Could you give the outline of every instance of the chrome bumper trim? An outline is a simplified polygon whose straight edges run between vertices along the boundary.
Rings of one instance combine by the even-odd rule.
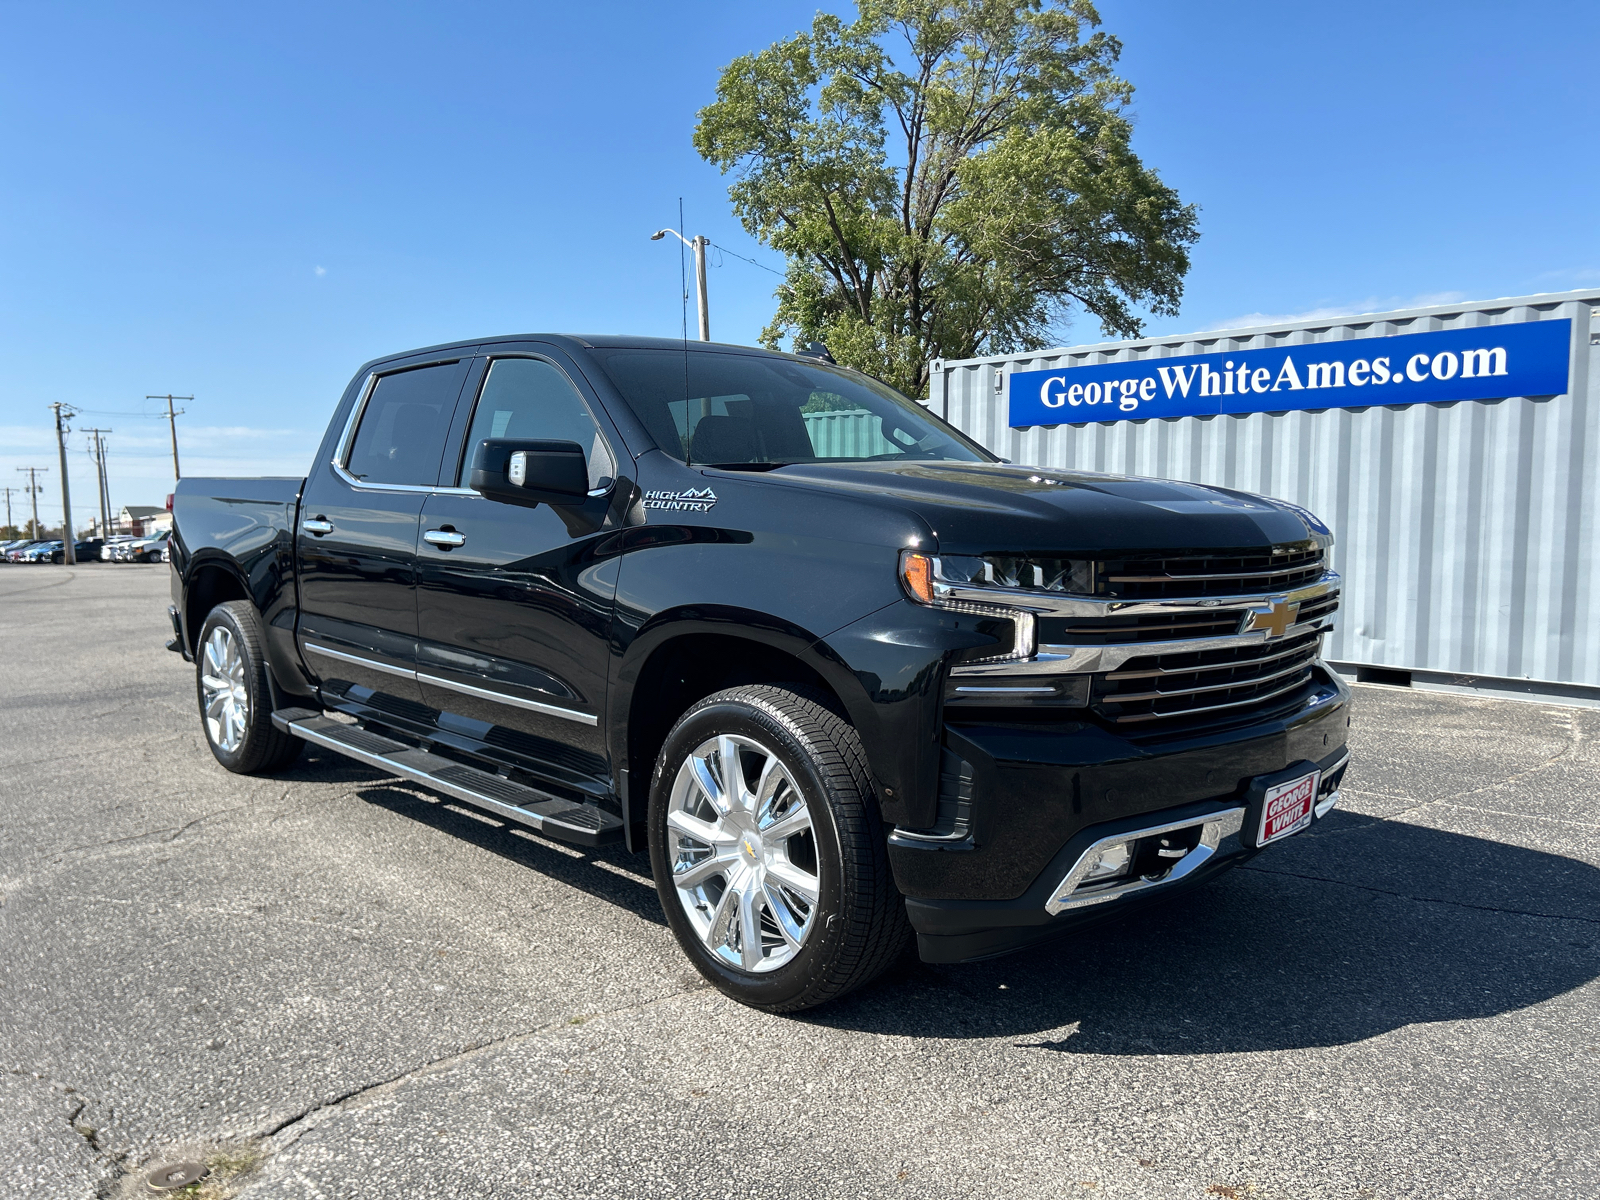
[[[1177,882],[1191,874],[1218,852],[1224,840],[1239,837],[1245,811],[1244,807],[1232,807],[1202,817],[1153,826],[1103,838],[1088,847],[1053,892],[1045,906],[1046,912],[1052,915],[1105,903]],[[1200,843],[1159,878],[1144,877],[1096,887],[1079,895],[1074,894],[1098,853],[1112,846],[1191,827],[1202,826]]]

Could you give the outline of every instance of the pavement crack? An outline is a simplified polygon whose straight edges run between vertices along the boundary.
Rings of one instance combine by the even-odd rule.
[[[280,1122],[259,1136],[268,1153],[274,1156],[289,1148],[304,1135],[324,1123],[374,1098],[399,1089],[411,1081],[435,1072],[444,1071],[498,1049],[518,1044],[571,1026],[571,1019],[563,1017],[532,1028],[485,1041],[426,1062],[388,1079],[354,1088],[338,1096],[319,1102]],[[655,1006],[705,989],[709,984],[679,988],[649,1000],[584,1016],[584,1024],[609,1017],[646,1011]]]
[[[1600,918],[1542,912],[1489,905],[1472,904],[1464,901],[1418,895],[1334,878],[1288,871],[1249,864],[1243,864],[1240,870],[1333,884],[1422,903],[1438,904],[1485,912],[1600,925]]]
[[[196,817],[175,827],[169,826],[139,832],[94,843],[90,843],[54,851],[38,862],[57,862],[70,855],[152,838],[157,838],[164,834],[171,834],[161,840],[167,844],[175,841],[191,828],[216,817],[243,810],[250,806],[234,806]]]

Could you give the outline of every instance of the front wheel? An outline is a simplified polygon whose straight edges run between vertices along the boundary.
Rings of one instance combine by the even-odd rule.
[[[298,756],[304,742],[277,729],[271,722],[271,693],[256,612],[248,602],[232,601],[216,606],[207,617],[199,637],[196,658],[196,686],[202,726],[215,759],[230,772],[252,774],[282,768]]]
[[[901,955],[910,933],[901,898],[892,883],[884,831],[876,812],[859,737],[853,727],[814,696],[796,688],[752,684],[718,693],[691,706],[667,737],[653,775],[648,822],[653,872],[669,924],[683,949],[705,977],[733,999],[768,1012],[793,1012],[824,1003],[872,980]]]

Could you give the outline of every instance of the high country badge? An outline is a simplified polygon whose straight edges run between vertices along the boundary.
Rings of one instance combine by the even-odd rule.
[[[717,497],[710,487],[680,491],[668,491],[664,490],[650,491],[645,494],[643,505],[644,509],[702,512],[708,511],[717,503]]]

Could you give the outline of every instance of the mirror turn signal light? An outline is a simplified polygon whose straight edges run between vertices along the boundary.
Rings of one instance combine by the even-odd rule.
[[[934,571],[932,558],[925,554],[903,551],[900,560],[900,571],[902,583],[910,595],[921,603],[930,605],[934,603]]]

